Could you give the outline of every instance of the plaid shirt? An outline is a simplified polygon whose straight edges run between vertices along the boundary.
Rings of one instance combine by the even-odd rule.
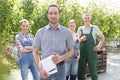
[[[16,42],[16,46],[17,46],[19,52],[24,48],[22,44],[22,42],[32,40],[33,42],[34,36],[31,34],[27,34],[25,35],[21,33],[20,33],[18,34],[17,34],[15,38]]]

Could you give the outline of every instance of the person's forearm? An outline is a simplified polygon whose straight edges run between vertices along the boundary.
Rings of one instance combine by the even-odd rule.
[[[62,60],[60,61],[63,61],[68,58],[70,58],[73,54],[73,47],[69,47],[68,52],[67,52],[63,55],[62,56]]]
[[[105,39],[104,35],[101,35],[100,38],[100,43],[99,41],[98,46],[100,46],[100,48],[103,46]]]
[[[33,50],[33,46],[25,46],[24,48],[32,51]]]
[[[33,50],[23,49],[22,48],[21,53],[25,53],[30,52]]]
[[[21,53],[25,53],[30,52],[34,49],[33,48],[32,46],[27,46],[23,47],[23,49],[21,51]]]
[[[38,49],[37,51],[34,47],[33,49],[33,55],[35,63],[39,71],[41,70],[41,66],[39,56]]]

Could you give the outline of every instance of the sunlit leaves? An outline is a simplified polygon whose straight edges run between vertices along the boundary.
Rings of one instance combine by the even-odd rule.
[[[11,40],[15,38],[14,37],[19,31],[20,33],[20,28],[19,21],[24,18],[28,19],[30,23],[30,27],[29,31],[34,34],[35,34],[38,29],[43,27],[48,24],[47,13],[48,5],[52,3],[56,3],[59,5],[61,13],[60,14],[60,20],[59,20],[62,25],[67,27],[68,24],[67,24],[70,19],[74,19],[75,20],[77,24],[76,30],[77,32],[78,27],[82,26],[83,24],[82,18],[81,17],[84,12],[88,12],[92,14],[92,19],[91,23],[98,26],[102,31],[104,33],[105,37],[110,38],[119,38],[120,34],[120,13],[115,13],[111,11],[106,8],[105,9],[105,5],[101,6],[96,5],[94,2],[90,2],[90,3],[85,5],[87,6],[85,7],[80,6],[79,2],[76,1],[78,0],[45,0],[42,2],[41,2],[38,0],[0,0],[0,35],[0,39],[5,42]],[[12,36],[13,38],[11,38]]]

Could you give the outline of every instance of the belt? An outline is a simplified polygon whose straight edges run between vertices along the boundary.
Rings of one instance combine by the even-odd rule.
[[[64,65],[65,61],[63,61],[59,63],[58,62],[57,66],[61,66]]]

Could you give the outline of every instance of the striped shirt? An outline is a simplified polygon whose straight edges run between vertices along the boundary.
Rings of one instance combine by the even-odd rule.
[[[16,42],[16,46],[17,46],[19,52],[24,48],[25,44],[22,43],[26,41],[31,41],[29,40],[33,41],[34,37],[32,34],[27,34],[25,35],[21,33],[18,33],[15,38]],[[32,45],[31,44],[31,46],[32,46]]]

